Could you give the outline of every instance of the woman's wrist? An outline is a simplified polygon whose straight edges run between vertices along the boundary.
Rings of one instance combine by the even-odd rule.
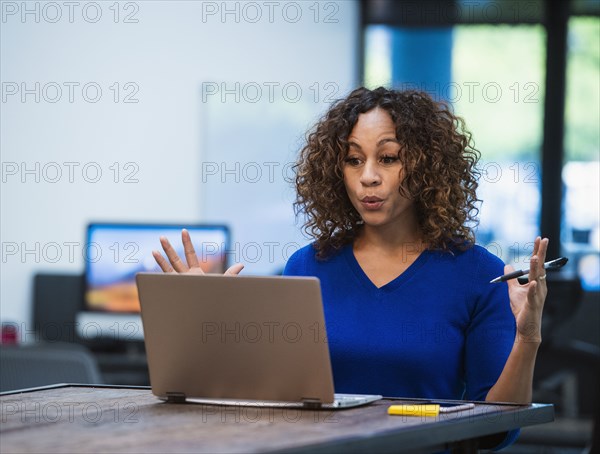
[[[541,327],[542,323],[541,316],[532,318],[529,320],[535,320],[524,323],[517,323],[517,326],[515,339],[515,343],[520,343],[537,345],[541,344],[542,340],[542,331]]]
[[[516,334],[514,343],[521,345],[528,348],[537,350],[541,344],[542,340],[541,333],[535,334],[531,334],[529,333],[525,334],[517,332]]]

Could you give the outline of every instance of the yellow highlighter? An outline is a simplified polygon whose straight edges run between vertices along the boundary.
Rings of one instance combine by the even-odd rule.
[[[437,416],[440,412],[440,404],[405,404],[401,405],[391,405],[388,409],[388,415],[411,416],[429,416],[433,417]]]
[[[435,403],[432,402],[428,403],[419,403],[409,404],[391,405],[388,409],[388,415],[413,416],[429,416],[433,417],[437,416],[441,413],[458,412],[466,410],[470,410],[475,408],[475,404],[468,402],[449,402]]]

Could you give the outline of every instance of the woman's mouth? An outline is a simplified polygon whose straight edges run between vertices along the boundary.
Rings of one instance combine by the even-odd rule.
[[[372,196],[368,196],[361,199],[361,204],[368,210],[377,210],[383,205],[384,201],[384,200],[377,197]]]

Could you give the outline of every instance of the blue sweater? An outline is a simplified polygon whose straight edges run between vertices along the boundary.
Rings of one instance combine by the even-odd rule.
[[[490,280],[504,273],[502,261],[478,245],[464,252],[449,253],[425,251],[398,277],[380,288],[373,284],[357,262],[350,244],[325,261],[317,260],[311,244],[293,253],[286,265],[284,275],[315,276],[320,278],[327,335],[336,392],[379,394],[386,396],[444,399],[483,400],[500,375],[512,348],[516,330],[515,318],[511,311],[506,283],[489,285]],[[511,431],[497,450],[515,441],[519,430]]]

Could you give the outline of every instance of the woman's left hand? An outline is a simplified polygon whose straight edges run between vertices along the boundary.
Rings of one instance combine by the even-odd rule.
[[[537,237],[535,240],[533,252],[530,260],[529,281],[526,285],[520,285],[517,279],[512,279],[507,281],[511,308],[516,320],[517,330],[517,340],[524,342],[541,343],[541,328],[543,307],[547,293],[546,276],[546,271],[543,267],[545,261],[548,244],[549,239]],[[512,266],[508,265],[505,268],[505,274],[515,271]]]

